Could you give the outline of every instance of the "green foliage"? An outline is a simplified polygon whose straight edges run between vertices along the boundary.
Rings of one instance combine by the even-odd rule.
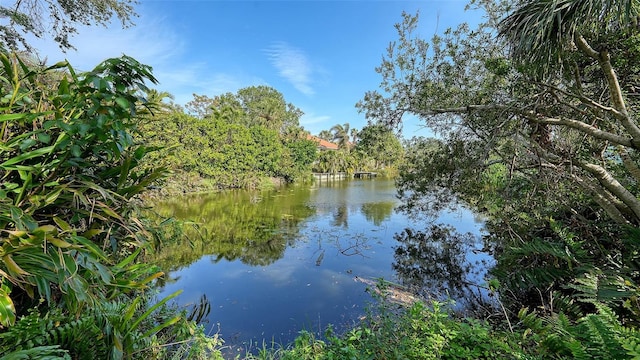
[[[1,359],[20,358],[34,349],[39,349],[37,357],[52,350],[65,356],[75,359],[163,359],[178,353],[187,358],[200,358],[209,351],[214,358],[218,353],[215,349],[221,344],[217,337],[207,338],[204,334],[201,326],[186,320],[186,314],[165,306],[166,302],[178,294],[174,293],[156,303],[150,304],[148,298],[138,297],[131,301],[126,298],[109,302],[102,302],[96,307],[85,311],[79,319],[53,308],[44,315],[33,309],[8,330],[0,334],[0,353],[5,354]],[[165,343],[186,345],[181,347],[173,345],[166,347]]]
[[[554,65],[562,62],[563,53],[569,49],[574,36],[581,33],[597,33],[602,34],[618,31],[621,24],[633,22],[640,12],[640,5],[634,0],[600,0],[598,1],[569,1],[559,2],[539,1],[523,2],[517,7],[500,23],[499,28],[502,35],[506,37],[513,47],[513,55],[516,60],[526,65],[535,67],[544,74]]]
[[[197,95],[188,107],[197,117],[185,114],[177,110],[152,117],[145,115],[141,117],[140,138],[142,142],[165,149],[148,157],[148,164],[160,163],[175,171],[176,175],[171,181],[178,181],[184,173],[193,174],[214,183],[214,188],[257,188],[264,178],[275,177],[290,182],[302,179],[310,172],[310,165],[315,159],[316,150],[313,143],[302,138],[298,121],[301,112],[290,104],[285,103],[282,95],[273,88],[263,87],[251,87],[239,90],[237,94],[226,94],[213,98]]]
[[[424,359],[518,359],[527,358],[525,351],[518,345],[516,336],[493,330],[487,323],[474,320],[455,320],[442,303],[434,302],[429,307],[419,302],[408,308],[398,309],[387,303],[382,303],[357,327],[340,336],[336,335],[330,327],[325,334],[325,340],[316,339],[312,333],[302,331],[289,349],[271,352],[263,351],[259,356],[251,358],[268,359]]]
[[[31,67],[18,57],[1,54],[1,85],[6,94],[0,103],[0,136],[3,140],[0,155],[0,226],[3,230],[0,267],[3,309],[1,324],[10,325],[14,320],[12,311],[28,305],[15,303],[16,296],[45,299],[50,305],[59,300],[69,311],[80,312],[83,307],[122,291],[145,287],[157,270],[152,267],[140,268],[132,272],[127,263],[119,267],[109,258],[138,253],[135,249],[145,247],[150,238],[129,204],[129,200],[162,175],[162,169],[138,171],[137,166],[148,150],[144,146],[134,146],[130,132],[134,125],[131,119],[147,81],[155,82],[149,68],[128,57],[107,60],[88,73],[77,74],[69,64],[63,62],[45,69]]]
[[[393,131],[381,124],[365,126],[358,134],[358,141],[354,150],[364,154],[365,157],[373,160],[373,166],[369,170],[375,170],[399,164],[403,156],[404,150],[400,141]],[[361,170],[368,170],[368,168],[364,168]]]
[[[161,265],[164,269],[171,270],[193,262],[205,255],[212,255],[218,260],[238,261],[255,266],[271,264],[282,257],[286,248],[295,241],[300,232],[300,225],[316,211],[303,203],[310,197],[310,189],[298,187],[291,190],[295,195],[282,197],[278,190],[257,191],[247,192],[227,191],[211,194],[177,197],[157,202],[153,207],[161,220],[170,216],[179,221],[189,221],[199,225],[181,227],[172,241],[167,241],[149,260],[155,264]]]
[[[628,359],[637,357],[636,345],[640,339],[640,333],[634,328],[622,325],[613,311],[608,306],[596,303],[596,312],[584,316],[574,321],[570,320],[567,316],[561,313],[553,316],[540,317],[535,313],[524,309],[520,312],[519,316],[523,323],[532,333],[532,340],[537,344],[534,348],[542,357],[569,357],[577,359]]]
[[[355,154],[344,149],[334,151],[330,150],[326,151],[321,151],[312,167],[315,172],[326,173],[336,173],[341,172],[352,173],[358,170],[358,162]]]
[[[486,244],[498,261],[493,273],[502,285],[500,299],[505,302],[505,316],[524,305],[541,310],[535,327],[530,323],[539,357],[626,358],[636,350],[635,326],[639,323],[638,290],[639,271],[637,232],[640,216],[638,146],[640,131],[635,117],[639,104],[632,94],[637,93],[638,3],[633,1],[526,1],[517,2],[478,0],[471,5],[484,11],[485,21],[472,29],[467,23],[448,29],[428,40],[418,36],[418,17],[403,13],[403,21],[396,26],[398,37],[376,71],[382,75],[380,90],[369,92],[358,105],[371,121],[397,127],[406,113],[416,116],[439,137],[432,139],[414,139],[409,142],[397,187],[409,213],[424,210],[438,212],[453,201],[463,200],[488,215]]]

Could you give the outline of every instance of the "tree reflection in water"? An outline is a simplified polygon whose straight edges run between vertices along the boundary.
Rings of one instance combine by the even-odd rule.
[[[154,254],[153,262],[170,271],[174,271],[196,261],[205,255],[213,255],[212,259],[214,263],[223,260],[231,261],[238,260],[245,264],[253,266],[266,266],[282,258],[286,248],[298,241],[301,223],[316,212],[305,203],[311,193],[305,188],[296,188],[290,190],[257,192],[239,191],[231,191],[209,194],[200,194],[163,200],[154,206],[155,212],[164,217],[172,217],[195,225],[181,228],[182,235],[173,241],[163,243],[162,247]]]
[[[401,284],[422,297],[443,300],[448,298],[455,299],[459,304],[466,306],[484,296],[479,287],[486,265],[482,260],[473,260],[473,253],[479,250],[475,247],[478,242],[477,236],[471,233],[462,234],[449,225],[436,224],[423,231],[417,231],[407,228],[393,237],[400,245],[395,248],[393,268]]]

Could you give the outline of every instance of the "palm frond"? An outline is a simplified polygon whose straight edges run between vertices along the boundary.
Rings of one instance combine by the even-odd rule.
[[[558,62],[561,58],[562,53],[571,43],[576,32],[597,32],[604,33],[615,28],[623,27],[634,21],[640,12],[640,2],[636,0],[529,0],[519,2],[515,10],[499,23],[499,34],[510,42],[512,53],[516,60],[528,65],[541,67]]]

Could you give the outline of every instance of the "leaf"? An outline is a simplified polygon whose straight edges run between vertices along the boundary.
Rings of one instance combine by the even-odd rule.
[[[0,167],[10,170],[12,169],[10,166],[30,159],[50,153],[54,150],[55,146],[47,146],[49,147],[40,148],[20,155],[10,159],[1,164],[0,163]]]
[[[70,238],[79,243],[86,248],[92,253],[96,256],[103,260],[107,260],[107,257],[105,253],[94,243],[86,238],[82,236],[73,236]]]
[[[147,338],[156,333],[178,322],[181,318],[182,317],[178,315],[155,327],[149,330],[142,335],[143,338]]]
[[[52,233],[56,234],[57,233],[57,229],[55,226],[51,225],[42,225],[44,226],[40,226],[33,230],[34,235],[35,234],[42,233]]]
[[[19,147],[21,151],[23,151],[31,147],[36,144],[37,144],[37,142],[36,140],[32,138],[28,138],[21,142],[20,146]]]
[[[10,326],[14,324],[16,319],[16,312],[14,304],[10,296],[9,297],[9,292],[6,286],[2,286],[0,289],[0,324],[6,327]]]
[[[29,273],[23,270],[14,260],[10,254],[5,254],[7,255],[3,256],[3,260],[7,268],[11,273],[21,275],[28,275]]]
[[[153,280],[158,278],[164,275],[164,272],[160,271],[160,272],[155,273],[147,277],[140,282],[142,284],[146,284],[152,281]]]
[[[179,290],[164,298],[159,302],[150,307],[147,311],[140,316],[131,326],[129,330],[126,335],[131,331],[136,329],[139,324],[150,315],[150,314],[170,300],[181,294],[184,290]]]
[[[125,110],[129,110],[130,106],[130,104],[128,100],[123,97],[117,97],[115,100],[115,101],[119,106]]]
[[[78,269],[78,265],[74,258],[68,254],[64,254],[63,257],[65,267],[69,272],[71,275],[75,275],[77,273]]]
[[[47,240],[52,244],[57,247],[62,248],[68,248],[73,246],[73,245],[61,239],[55,238],[48,238]]]
[[[0,117],[0,123],[19,119],[26,117],[26,115],[22,113],[13,113],[9,114],[1,114]]]
[[[136,257],[140,254],[141,250],[141,248],[137,248],[133,253],[116,265],[117,267],[122,268],[123,268],[136,259]]]
[[[66,222],[58,217],[54,216],[53,219],[56,224],[64,231],[71,231],[72,229],[70,225]]]

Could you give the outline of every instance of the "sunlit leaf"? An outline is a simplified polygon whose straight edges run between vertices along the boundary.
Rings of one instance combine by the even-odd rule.
[[[14,324],[16,319],[16,312],[15,307],[13,301],[9,295],[8,290],[5,286],[0,288],[0,324],[4,326],[10,326]]]
[[[71,231],[72,228],[71,227],[68,223],[58,217],[54,216],[53,219],[56,224],[64,231]]]
[[[61,248],[68,248],[73,246],[73,245],[61,239],[55,238],[51,237],[53,238],[47,238],[48,241],[55,246]]]

